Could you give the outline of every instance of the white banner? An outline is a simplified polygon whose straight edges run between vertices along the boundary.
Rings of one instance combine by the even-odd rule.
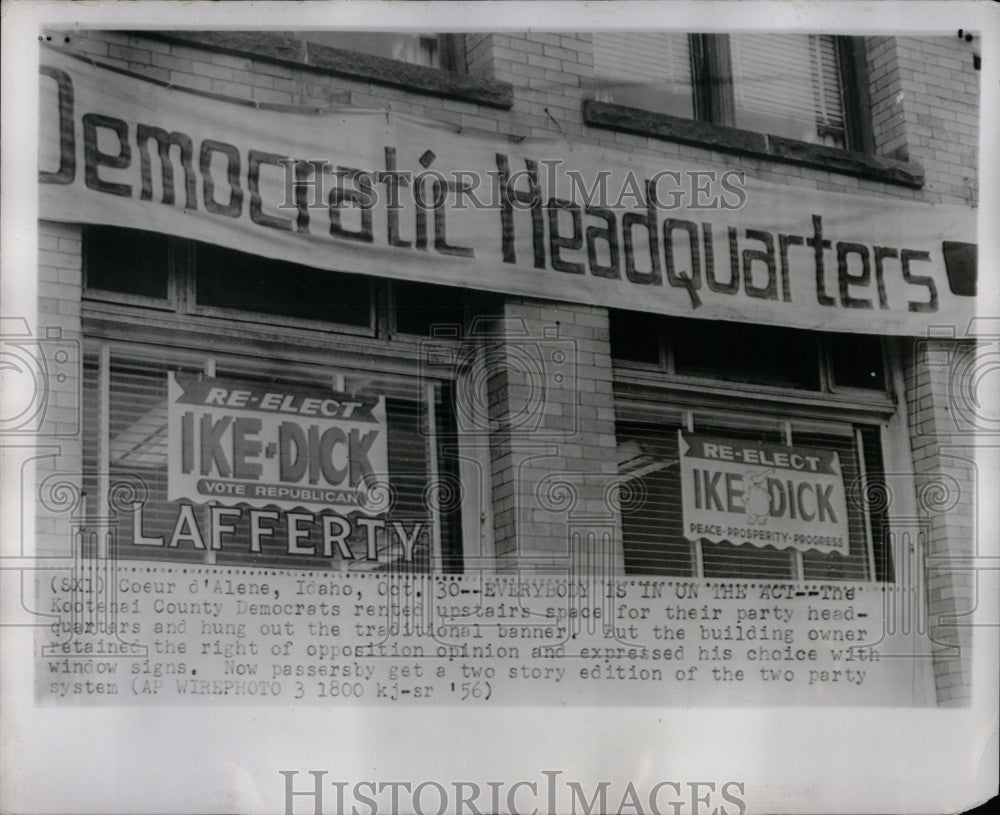
[[[678,430],[681,467],[684,536],[689,539],[788,548],[849,554],[849,535],[844,483],[838,453],[820,449],[688,434]]]
[[[168,450],[168,499],[236,506],[325,509],[370,515],[383,512],[388,488],[387,431],[384,400],[310,388],[269,387],[232,380],[169,373]]]
[[[681,316],[863,333],[925,335],[929,326],[965,325],[975,312],[975,220],[972,208],[912,203],[893,198],[823,192],[759,182],[738,168],[711,171],[674,158],[654,158],[593,146],[550,141],[512,142],[456,133],[446,126],[379,111],[347,110],[319,115],[270,110],[159,85],[44,48],[41,72],[40,217],[154,230],[314,267]]]

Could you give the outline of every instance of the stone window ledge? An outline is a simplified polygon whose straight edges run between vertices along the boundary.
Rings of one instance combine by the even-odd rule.
[[[502,109],[510,109],[513,105],[513,87],[508,83],[418,65],[365,53],[346,50],[304,41],[271,32],[186,32],[149,32],[147,36],[174,43],[206,48],[222,53],[272,61],[326,74],[399,88],[410,91]]]
[[[850,175],[913,188],[922,188],[924,183],[923,169],[915,163],[883,158],[782,137],[666,115],[614,104],[585,99],[582,118],[587,125],[743,155]]]

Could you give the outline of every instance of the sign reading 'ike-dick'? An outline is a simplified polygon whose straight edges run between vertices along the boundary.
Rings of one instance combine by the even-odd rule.
[[[849,547],[847,510],[844,483],[837,452],[822,449],[690,434],[678,430],[681,471],[684,536],[690,540],[707,539],[711,541],[805,550],[809,549],[847,554]]]
[[[374,488],[385,486],[388,471],[384,397],[361,396],[309,387],[267,386],[242,381],[171,374],[169,381],[169,501],[186,500],[198,503],[213,501],[226,505],[277,506],[286,509],[324,507],[367,514],[375,512],[369,497]]]

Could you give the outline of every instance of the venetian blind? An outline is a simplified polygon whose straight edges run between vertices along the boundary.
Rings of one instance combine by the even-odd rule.
[[[599,32],[594,34],[594,81],[604,100],[687,117],[693,116],[693,80],[689,36],[683,33],[663,33]]]
[[[772,133],[802,140],[842,145],[844,136],[844,109],[836,38],[832,36],[810,35],[743,34],[730,37],[736,123],[738,127]]]

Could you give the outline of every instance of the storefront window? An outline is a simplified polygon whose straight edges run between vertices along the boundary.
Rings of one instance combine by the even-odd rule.
[[[106,300],[116,308],[116,327],[108,337],[99,330],[88,333],[84,374],[84,485],[91,514],[116,508],[115,556],[128,559],[350,571],[461,572],[463,566],[461,502],[460,494],[451,379],[423,375],[413,341],[381,357],[344,350],[331,331],[356,344],[374,341],[379,321],[375,279],[271,260],[209,245],[151,236],[163,245],[161,268],[169,298],[135,297],[128,281],[143,275],[150,263],[139,249],[147,233],[87,228],[84,236],[88,299],[99,309]],[[155,339],[145,329],[150,304],[159,309]],[[214,325],[227,335],[224,350],[204,334]],[[111,494],[122,486],[135,500],[124,506]],[[271,333],[266,353],[256,335]],[[379,342],[388,345],[388,329],[383,325]],[[463,302],[444,297],[442,309]]]
[[[870,500],[883,477],[882,439],[885,422],[894,410],[881,338],[863,335],[819,333],[779,327],[678,319],[611,311],[610,336],[616,374],[616,407],[619,474],[631,481],[629,493],[634,498],[622,515],[626,570],[630,573],[718,578],[891,581],[893,570],[885,508]]]
[[[881,454],[875,427],[824,421],[822,429],[796,423],[786,424],[751,414],[725,414],[688,412],[685,421],[667,416],[661,421],[619,421],[617,426],[619,473],[634,481],[629,493],[636,497],[622,517],[626,573],[714,578],[891,581],[891,556],[887,543],[887,525],[882,508],[866,505],[867,486],[881,478]],[[799,471],[782,465],[781,456],[820,459],[824,454],[835,467],[824,475],[822,463],[810,472],[808,461]],[[702,438],[735,455],[712,453],[691,463],[693,444]],[[750,487],[755,478],[762,488],[756,499]]]

